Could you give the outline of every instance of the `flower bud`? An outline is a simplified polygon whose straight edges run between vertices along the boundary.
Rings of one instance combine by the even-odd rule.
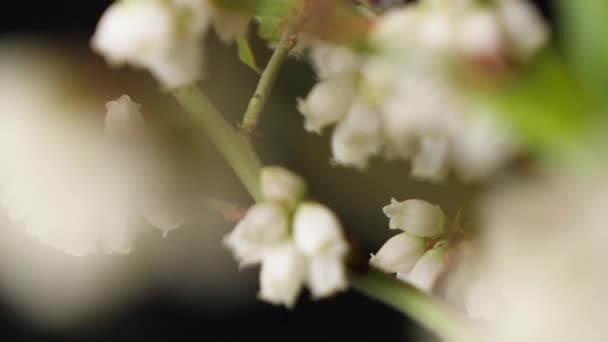
[[[313,257],[322,255],[333,256],[342,256],[347,250],[347,245],[342,234],[342,228],[337,218],[331,210],[324,206],[316,203],[307,202],[299,205],[294,215],[293,224],[293,236],[295,244],[300,251],[306,256]]]
[[[140,111],[141,105],[131,100],[128,95],[123,95],[115,101],[111,101],[106,104],[107,113],[105,117],[105,129],[108,134],[114,137],[121,138],[128,138],[136,135],[143,130],[145,123]]]
[[[308,276],[307,283],[313,297],[318,298],[328,297],[347,288],[348,286],[345,275],[344,263],[341,257],[327,256],[318,256],[310,259],[308,269]]]
[[[383,208],[383,212],[390,218],[389,227],[392,229],[400,229],[414,235],[427,238],[440,236],[445,233],[445,217],[439,206],[433,205],[425,201],[417,199],[413,199],[400,202],[391,198],[391,204]]]
[[[298,99],[298,110],[305,118],[305,130],[320,134],[322,129],[339,121],[346,115],[353,100],[354,94],[353,85],[353,81],[347,78],[332,78],[332,79],[321,81],[314,86],[308,95],[305,100]]]
[[[398,273],[397,277],[402,280],[408,282],[422,291],[428,292],[432,292],[436,280],[444,269],[445,265],[445,261],[443,256],[444,248],[442,247],[438,247],[427,251],[416,263],[408,273]]]
[[[279,202],[293,209],[304,196],[306,192],[306,183],[303,178],[282,167],[276,166],[270,166],[268,167],[264,167],[261,171],[261,180],[260,184],[263,197],[268,201]]]
[[[306,269],[305,261],[294,246],[291,244],[286,244],[279,247],[275,247],[264,256],[260,273],[260,290],[258,297],[263,300],[277,305],[282,304],[289,308],[293,306],[301,289],[305,275]]]
[[[423,238],[420,238],[404,232],[393,237],[386,242],[376,254],[370,260],[370,264],[388,273],[402,273],[409,272],[425,251],[425,242]]]
[[[249,209],[245,216],[237,225],[231,233],[224,238],[224,244],[233,252],[234,256],[242,267],[260,262],[266,251],[274,245],[281,242],[286,239],[288,231],[288,226],[289,222],[287,213],[281,206],[270,203],[261,203],[255,205]]]

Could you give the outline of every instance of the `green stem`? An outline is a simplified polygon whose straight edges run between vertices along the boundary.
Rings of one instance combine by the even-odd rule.
[[[278,76],[280,70],[289,53],[296,43],[296,39],[293,35],[294,29],[292,24],[292,28],[285,30],[271,58],[262,74],[254,94],[250,100],[242,123],[242,127],[251,130],[257,126],[260,115],[265,105]]]
[[[196,85],[190,85],[173,91],[173,95],[177,101],[192,117],[201,127],[226,160],[254,199],[258,202],[262,198],[258,183],[259,171],[261,167],[261,163],[248,139],[238,133],[229,122],[225,119],[201,90]]]
[[[420,324],[436,334],[445,341],[470,342],[475,341],[475,338],[467,328],[466,323],[459,318],[456,314],[451,312],[446,306],[429,296],[421,292],[412,286],[404,283],[391,276],[376,270],[371,270],[364,273],[351,271],[349,275],[350,284],[355,289],[409,316]]]

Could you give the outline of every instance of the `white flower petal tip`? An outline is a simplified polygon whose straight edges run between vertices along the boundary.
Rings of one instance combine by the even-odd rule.
[[[400,229],[417,236],[430,238],[440,236],[445,233],[446,227],[445,228],[446,221],[445,216],[440,207],[418,199],[412,199],[401,202],[396,201],[392,198],[391,204],[382,208],[385,215],[390,218],[389,225],[390,229]]]
[[[289,221],[287,212],[280,206],[270,203],[263,203],[255,205],[249,209],[245,216],[237,225],[232,232],[223,239],[224,245],[230,249],[238,263],[243,267],[261,262],[264,255],[268,250],[287,239]]]
[[[388,273],[402,273],[409,272],[425,251],[425,240],[421,238],[412,235],[406,232],[403,232],[393,237],[386,242],[375,255],[372,254],[369,264]]]
[[[274,248],[265,255],[260,273],[260,290],[258,297],[262,300],[277,305],[283,305],[288,308],[292,308],[297,299],[305,279],[306,273],[306,263],[302,256],[292,244],[286,244],[286,245]]]
[[[293,209],[302,198],[304,198],[307,189],[305,179],[282,167],[276,166],[268,166],[270,167],[265,167],[261,170],[260,185],[263,196],[266,200],[285,204],[289,208]]]
[[[106,103],[106,107],[107,113],[104,122],[106,133],[114,137],[127,138],[132,136],[144,130],[145,124],[141,112],[141,105],[131,100],[131,98],[127,95],[123,95],[116,100]]]
[[[320,256],[322,257],[313,257],[310,261],[308,269],[308,280],[307,282],[313,298],[318,299],[329,297],[348,288],[345,272],[344,265],[342,258]]]
[[[341,224],[338,219],[332,211],[326,207],[320,204],[310,202],[306,202],[299,205],[294,215],[293,224],[293,233],[294,241],[299,250],[304,254],[312,257],[322,255],[342,257],[347,251],[349,246],[343,236]]]
[[[445,269],[444,248],[442,247],[438,247],[429,250],[420,258],[409,272],[405,273],[398,273],[397,277],[401,280],[408,282],[422,291],[430,293],[432,291],[437,279],[444,270]]]

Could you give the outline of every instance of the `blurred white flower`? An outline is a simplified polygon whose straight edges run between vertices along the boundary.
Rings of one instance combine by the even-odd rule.
[[[369,51],[357,51],[347,46],[337,46],[326,43],[312,43],[308,53],[321,81],[313,87],[306,100],[299,100],[298,110],[305,116],[305,129],[319,134],[323,128],[336,124],[331,143],[335,163],[365,169],[371,157],[379,155],[391,159],[411,160],[411,172],[414,177],[435,182],[443,180],[453,169],[461,180],[473,181],[485,178],[493,174],[509,160],[517,146],[517,140],[504,122],[499,122],[495,113],[480,109],[480,105],[464,89],[462,75],[456,68],[485,73],[491,78],[494,73],[514,62],[526,62],[547,42],[548,31],[544,22],[533,6],[524,0],[502,0],[495,3],[482,4],[477,1],[465,0],[458,1],[426,0],[390,9],[378,15],[368,37]],[[344,79],[353,81],[344,86]]]
[[[324,298],[345,289],[347,285],[343,260],[349,248],[342,234],[342,228],[335,214],[325,206],[315,203],[302,201],[307,186],[302,178],[281,167],[272,166],[261,169],[261,184],[264,201],[253,206],[224,241],[242,267],[261,263],[259,298],[274,304],[282,304],[288,307],[293,306],[303,285],[306,284],[315,298]]]
[[[604,295],[608,282],[608,272],[601,264],[606,258],[606,244],[608,240],[607,220],[608,196],[606,178],[602,175],[545,174],[542,178],[524,180],[516,179],[499,186],[484,198],[480,207],[480,233],[479,246],[468,267],[462,268],[465,276],[447,278],[448,288],[459,289],[464,306],[471,318],[478,319],[483,341],[512,342],[552,341],[561,342],[577,340],[594,342],[605,341],[608,336],[608,329],[604,323],[608,301]]]
[[[175,208],[170,192],[170,173],[164,175],[151,171],[165,169],[163,156],[154,152],[154,147],[146,137],[138,105],[125,96],[107,104],[106,135],[89,116],[77,113],[81,108],[59,103],[61,99],[49,99],[44,108],[35,103],[29,104],[22,103],[12,108],[0,108],[4,143],[0,151],[5,161],[0,187],[2,196],[2,203],[9,211],[13,220],[25,222],[27,233],[43,242],[73,255],[85,255],[99,252],[110,253],[128,253],[132,248],[138,231],[152,225],[165,233],[180,226],[184,219],[181,208]],[[11,106],[9,100],[1,101],[3,105]],[[154,210],[142,210],[143,206],[156,208]],[[43,108],[47,113],[35,112]]]
[[[222,40],[230,41],[245,30],[249,20],[249,16],[228,12],[213,5],[212,1],[200,0],[118,0],[109,7],[100,20],[92,42],[93,49],[102,55],[113,65],[129,64],[135,67],[146,69],[167,87],[174,88],[195,82],[203,76],[205,53],[203,39],[209,25],[213,26]]]

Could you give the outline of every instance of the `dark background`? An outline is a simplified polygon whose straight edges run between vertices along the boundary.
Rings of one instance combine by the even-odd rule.
[[[304,296],[295,309],[291,311],[257,302],[237,311],[219,313],[173,300],[171,296],[159,291],[148,295],[101,322],[92,322],[76,331],[66,332],[53,332],[35,327],[20,317],[9,307],[4,299],[0,296],[0,341],[171,341],[175,340],[212,341],[249,341],[253,340],[276,341],[387,341],[399,341],[416,340],[422,334],[416,326],[397,312],[352,291],[321,302],[312,302]],[[93,32],[98,19],[110,2],[106,0],[80,0],[66,1],[4,1],[0,10],[0,39],[17,34],[35,34],[68,36],[86,41]],[[548,4],[545,0],[541,5],[546,15],[551,16]]]

